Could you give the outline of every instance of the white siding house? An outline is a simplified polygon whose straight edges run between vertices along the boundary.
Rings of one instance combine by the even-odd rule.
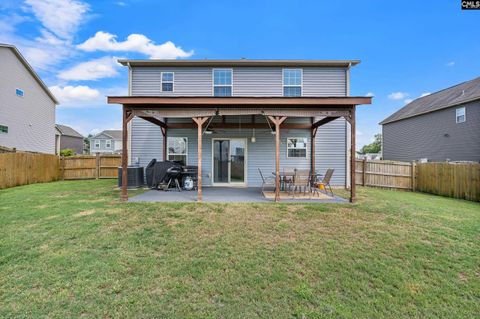
[[[58,103],[50,91],[15,47],[10,45],[0,44],[0,146],[15,148],[19,150],[55,154],[55,107]]]

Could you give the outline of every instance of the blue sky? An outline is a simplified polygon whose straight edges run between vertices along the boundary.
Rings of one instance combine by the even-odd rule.
[[[370,142],[374,134],[380,131],[379,122],[411,99],[480,76],[480,11],[461,11],[459,1],[283,1],[197,1],[109,0],[95,1],[73,0],[1,0],[0,5],[0,42],[15,44],[22,52],[62,103],[57,109],[57,122],[70,125],[85,134],[105,129],[120,128],[121,118],[119,106],[105,104],[105,95],[122,95],[127,93],[127,71],[114,62],[118,58],[157,58],[234,59],[238,58],[263,59],[359,59],[363,62],[351,70],[351,95],[374,95],[374,105],[358,107],[358,146]]]

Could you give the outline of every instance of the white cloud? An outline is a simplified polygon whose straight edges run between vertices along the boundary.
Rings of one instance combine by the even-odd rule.
[[[405,92],[394,92],[388,95],[389,100],[390,99],[395,100],[400,100],[405,98],[410,95],[409,94]]]
[[[372,92],[369,92],[365,95],[368,97],[373,97],[376,95]]]
[[[115,4],[119,6],[127,6],[127,3],[122,1],[117,1]]]
[[[412,99],[405,99],[404,102],[406,104],[408,104],[414,100]]]
[[[427,96],[431,94],[430,92],[426,92],[424,93],[423,93],[419,96],[422,97]]]
[[[455,66],[456,62],[455,61],[451,61],[445,64],[450,67],[451,67]]]
[[[93,89],[87,86],[83,86],[66,86],[62,87],[58,86],[53,86],[49,87],[54,96],[58,99],[61,104],[67,104],[73,105],[79,102],[94,101],[100,97],[100,93],[97,89]]]
[[[142,34],[130,34],[125,41],[117,41],[115,35],[106,32],[100,31],[92,37],[86,40],[84,43],[77,45],[79,49],[90,52],[95,51],[110,51],[133,52],[143,53],[153,59],[168,59],[185,58],[192,55],[194,51],[189,51],[187,52],[176,46],[173,42],[169,41],[158,45]]]
[[[113,77],[119,74],[118,73],[117,69],[120,65],[116,62],[117,58],[115,57],[111,57],[108,56],[100,58],[81,63],[69,69],[61,71],[58,75],[59,78],[66,80],[97,80],[103,78]]]
[[[84,18],[84,14],[89,11],[89,5],[81,1],[75,0],[26,0],[25,2],[28,6],[27,10],[32,12],[35,16],[42,24],[46,28],[58,37],[65,39],[70,39],[77,30],[78,27]]]
[[[0,38],[2,42],[11,43],[17,46],[29,62],[34,68],[49,71],[55,70],[61,61],[71,57],[76,53],[72,44],[72,39],[79,26],[85,19],[85,15],[89,8],[87,4],[79,0],[25,0],[25,4],[21,8],[26,12],[33,13],[34,17],[42,24],[37,28],[41,34],[34,39],[29,39],[17,34],[17,25],[21,23],[35,21],[34,18],[27,16],[21,16],[15,13],[8,16],[4,16],[0,17]]]

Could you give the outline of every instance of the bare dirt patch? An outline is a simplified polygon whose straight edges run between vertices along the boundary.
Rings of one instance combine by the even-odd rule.
[[[75,217],[79,217],[91,215],[97,212],[95,211],[97,210],[92,209],[90,210],[86,210],[74,215]]]

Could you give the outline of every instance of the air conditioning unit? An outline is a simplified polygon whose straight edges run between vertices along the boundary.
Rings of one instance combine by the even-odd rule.
[[[128,166],[127,171],[127,187],[130,188],[138,188],[143,186],[144,184],[144,171],[143,167],[135,166]],[[122,167],[118,167],[118,187],[122,187]]]

